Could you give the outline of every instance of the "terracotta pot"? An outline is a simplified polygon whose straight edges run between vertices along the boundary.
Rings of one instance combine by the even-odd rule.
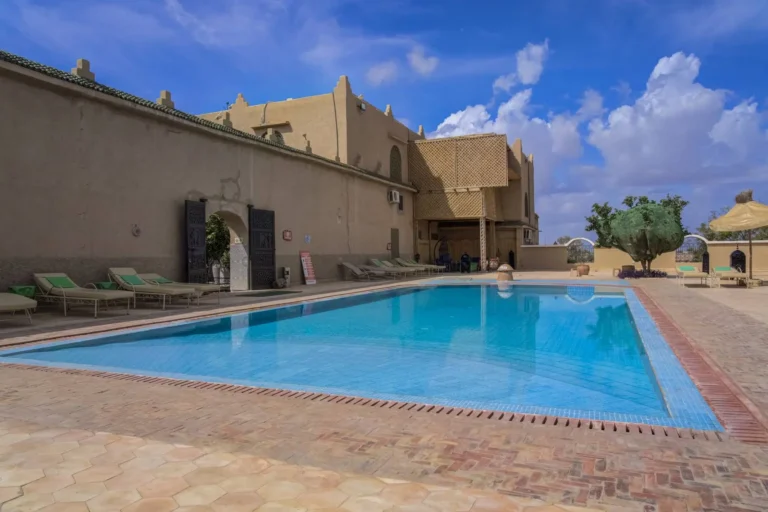
[[[577,265],[576,269],[579,276],[582,276],[589,275],[590,270],[590,266],[585,264],[579,264],[581,265]]]

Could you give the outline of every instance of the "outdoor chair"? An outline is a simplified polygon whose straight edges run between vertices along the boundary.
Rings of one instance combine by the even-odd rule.
[[[133,268],[110,268],[108,271],[109,278],[118,285],[121,289],[130,291],[134,293],[134,307],[136,307],[136,302],[139,298],[146,299],[156,299],[162,302],[162,309],[165,310],[167,304],[171,303],[173,298],[186,298],[188,307],[192,299],[196,298],[199,305],[200,294],[196,289],[181,288],[151,284],[146,281],[139,276]]]
[[[415,268],[420,267],[425,269],[431,272],[441,272],[445,268],[438,265],[425,264],[417,263],[415,261],[402,258],[395,258],[395,261],[404,267],[410,267]]]
[[[368,271],[374,271],[383,272],[391,276],[400,277],[408,275],[413,275],[413,272],[409,269],[404,268],[400,267],[394,268],[384,265],[381,261],[377,260],[371,259],[371,262],[375,265],[358,265],[359,268]]]
[[[350,271],[350,272],[354,280],[370,280],[374,278],[394,278],[393,274],[389,274],[382,270],[363,269],[349,262],[342,262],[341,265]]]
[[[99,290],[93,283],[88,283],[84,287],[80,287],[64,273],[35,273],[33,275],[38,291],[35,298],[42,302],[63,302],[64,315],[67,316],[68,309],[73,305],[80,304],[93,305],[94,318],[98,318],[99,306],[108,306],[111,302],[126,301],[126,315],[129,314],[131,300],[135,298],[133,292],[120,290]]]
[[[421,269],[409,268],[397,266],[388,261],[381,260],[375,259],[370,259],[376,266],[380,268],[389,269],[395,271],[400,272],[407,275],[415,275],[424,270]]]
[[[0,293],[0,312],[11,312],[14,316],[17,311],[24,311],[30,323],[32,323],[31,310],[34,310],[37,306],[37,301],[14,293]]]
[[[704,280],[710,277],[710,275],[697,269],[694,265],[683,265],[681,266],[677,266],[677,281],[680,286],[685,286],[685,277],[696,278],[700,278],[702,285],[704,282]]]
[[[201,296],[208,294],[216,293],[218,303],[220,303],[220,298],[223,286],[215,284],[191,283],[183,283],[174,281],[166,278],[156,273],[142,273],[137,275],[151,285],[157,285],[161,287],[167,287],[190,290],[195,290]]]

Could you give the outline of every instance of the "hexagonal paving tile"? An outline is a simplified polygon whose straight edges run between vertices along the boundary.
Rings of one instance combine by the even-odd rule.
[[[270,464],[264,459],[252,456],[238,456],[238,458],[226,467],[234,474],[249,474],[258,473],[269,468]]]
[[[164,454],[163,457],[169,462],[176,462],[191,461],[203,456],[205,452],[197,448],[189,446],[181,446],[173,449]]]
[[[35,449],[35,453],[42,454],[63,454],[67,452],[80,447],[79,443],[75,441],[55,441],[49,443],[46,445]]]
[[[123,509],[123,512],[170,512],[178,508],[178,504],[172,498],[166,497],[160,497],[156,498],[148,498],[142,499]]]
[[[53,476],[46,476],[24,486],[24,493],[52,493],[74,484],[75,480],[69,475],[55,475]]]
[[[190,462],[168,462],[152,470],[151,473],[157,478],[182,477],[198,468],[196,465]]]
[[[231,463],[238,458],[230,453],[216,452],[204,455],[197,459],[193,462],[199,467],[223,467]]]
[[[378,494],[385,486],[383,482],[374,478],[349,478],[341,483],[338,487],[340,490],[349,496],[353,497],[360,496],[366,496]]]
[[[27,469],[8,468],[4,469],[0,469],[0,486],[4,487],[21,486],[42,478],[45,476],[44,472],[40,469]]]
[[[30,434],[30,437],[35,438],[54,438],[62,434],[69,432],[69,429],[61,428],[47,428]]]
[[[77,484],[77,483],[55,492],[53,495],[57,502],[85,502],[106,491],[104,484],[100,483],[91,483]]]
[[[256,493],[227,493],[212,504],[212,508],[218,512],[251,512],[262,505],[265,501]]]
[[[140,494],[134,490],[116,490],[103,493],[87,502],[90,512],[112,512],[124,508],[141,499]]]
[[[16,465],[17,468],[24,469],[39,469],[43,470],[64,461],[62,455],[58,454],[25,454],[20,463]]]
[[[429,496],[423,502],[438,509],[453,512],[468,512],[472,507],[475,501],[475,498],[457,490],[447,490],[431,492]]]
[[[99,444],[90,444],[82,445],[82,444],[78,447],[68,451],[63,454],[63,459],[68,460],[79,459],[90,460],[96,457],[107,453],[107,452],[104,446]]]
[[[309,489],[315,489],[319,490],[324,489],[330,489],[335,488],[343,481],[343,477],[334,471],[324,470],[305,470],[298,474],[295,480],[303,484]]]
[[[153,474],[147,471],[134,470],[130,471],[125,471],[118,475],[110,479],[105,482],[106,488],[112,490],[132,490],[151,481],[155,478]]]
[[[140,447],[133,450],[137,456],[161,456],[169,452],[174,449],[173,445],[165,443],[153,442],[148,442],[145,445]]]
[[[189,486],[188,482],[181,477],[173,477],[171,478],[157,478],[138,487],[137,489],[144,498],[167,497],[171,497],[177,494]]]
[[[187,474],[183,478],[191,485],[195,485],[218,484],[233,476],[233,473],[228,466],[224,467],[210,467],[200,468]]]
[[[73,441],[78,442],[89,437],[93,436],[93,432],[81,430],[70,430],[66,432],[59,435],[54,438],[57,442],[68,441]]]
[[[305,486],[296,482],[288,481],[278,481],[268,483],[262,487],[257,492],[267,501],[277,501],[295,499],[306,490]]]
[[[186,506],[209,505],[215,501],[226,493],[222,488],[215,485],[202,485],[198,486],[193,486],[188,488],[173,497],[180,506]]]
[[[424,487],[418,484],[412,483],[406,483],[404,484],[397,484],[387,485],[381,492],[381,497],[395,505],[416,504],[422,503],[429,494],[429,491]]]
[[[101,432],[93,434],[93,436],[79,441],[80,446],[87,445],[101,445],[103,446],[114,442],[119,440],[119,436],[112,434]]]
[[[43,469],[46,476],[65,475],[73,476],[73,475],[91,467],[91,463],[86,460],[79,459],[77,460],[66,460],[51,467]]]
[[[90,458],[91,463],[94,465],[119,465],[135,458],[135,455],[132,450],[128,448],[124,448],[121,450],[110,450],[107,448],[106,452],[100,455]],[[108,447],[113,446],[110,444],[105,446]]]
[[[27,439],[31,436],[26,433],[10,433],[0,436],[0,446],[5,445],[10,445]]]
[[[219,483],[219,486],[228,492],[249,492],[256,491],[268,483],[274,481],[274,478],[266,477],[260,474],[252,474],[250,475],[242,475],[229,478]]]
[[[46,493],[30,493],[19,497],[2,505],[2,512],[35,512],[55,502],[53,495]]]
[[[384,500],[378,496],[361,496],[351,498],[343,503],[340,508],[349,512],[383,512],[392,507],[392,504]]]
[[[306,508],[295,507],[290,505],[277,503],[267,503],[258,508],[255,512],[306,512]]]
[[[121,468],[125,470],[149,470],[154,469],[166,463],[166,460],[160,456],[141,455],[120,465]]]
[[[328,489],[330,490],[315,491],[307,492],[301,495],[296,499],[296,503],[311,510],[328,508],[329,509],[338,507],[349,497],[338,489]]]
[[[74,480],[78,483],[84,483],[103,482],[121,474],[123,472],[122,469],[115,465],[96,465],[74,474]]]
[[[89,512],[88,508],[86,504],[81,502],[75,503],[54,503],[39,510],[39,512]]]
[[[7,502],[20,496],[23,494],[21,487],[4,487],[0,489],[0,504]]]

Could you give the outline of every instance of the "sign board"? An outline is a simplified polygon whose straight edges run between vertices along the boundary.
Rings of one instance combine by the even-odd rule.
[[[292,241],[292,231],[288,230],[284,230],[282,233],[283,240],[288,241]]]
[[[309,251],[300,251],[300,257],[304,276],[305,284],[310,285],[316,284],[315,274],[311,258]]]
[[[308,234],[304,236],[304,240],[305,244],[307,244],[311,243],[311,235],[308,235]]]

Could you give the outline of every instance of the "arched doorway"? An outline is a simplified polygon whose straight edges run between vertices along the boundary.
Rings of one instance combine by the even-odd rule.
[[[229,284],[231,291],[241,291],[249,289],[248,249],[247,228],[243,219],[236,213],[224,210],[219,210],[210,214],[206,221],[206,249],[210,280],[224,279],[223,284]],[[215,272],[217,268],[221,268],[219,272]]]
[[[567,261],[569,264],[584,263],[594,263],[594,242],[586,238],[578,237],[570,240],[565,244],[568,252]]]
[[[730,266],[740,272],[746,272],[746,256],[744,252],[740,250],[737,245],[736,250],[731,253],[730,258]]]
[[[675,251],[675,261],[678,263],[698,263],[702,264],[702,271],[708,272],[708,269],[703,269],[704,263],[709,263],[708,246],[708,240],[700,235],[690,234],[684,237],[683,244]]]

